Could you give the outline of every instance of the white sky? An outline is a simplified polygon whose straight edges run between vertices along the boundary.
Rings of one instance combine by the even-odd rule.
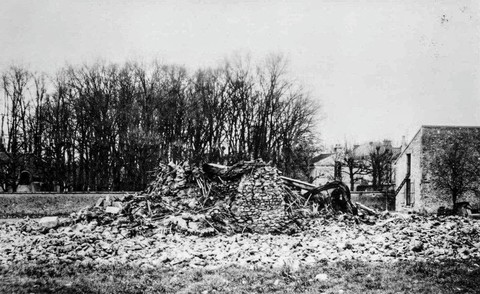
[[[123,62],[129,59],[150,60],[156,58],[168,63],[182,64],[190,68],[215,66],[223,59],[234,53],[249,53],[255,58],[261,58],[270,53],[283,53],[289,58],[293,75],[304,83],[314,98],[322,102],[324,118],[320,126],[321,136],[327,144],[350,142],[360,143],[388,138],[400,143],[402,134],[411,138],[421,124],[462,125],[480,125],[480,1],[407,0],[383,1],[366,0],[218,1],[123,1],[119,0],[103,1],[38,1],[2,0],[0,6],[0,71],[13,63],[27,64],[32,69],[51,73],[68,62],[74,64],[92,61],[100,57],[113,62]]]

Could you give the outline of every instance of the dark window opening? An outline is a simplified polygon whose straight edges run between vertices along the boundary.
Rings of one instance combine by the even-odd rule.
[[[412,184],[410,179],[411,165],[411,154],[407,154],[407,170],[406,177],[408,178],[406,182],[405,191],[405,201],[407,206],[409,206],[412,204],[411,193]]]

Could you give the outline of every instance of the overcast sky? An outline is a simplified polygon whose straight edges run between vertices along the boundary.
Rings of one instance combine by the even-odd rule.
[[[235,53],[249,53],[254,58],[261,58],[270,53],[283,53],[290,59],[291,74],[304,83],[313,97],[321,102],[324,117],[320,125],[321,138],[328,144],[348,142],[360,143],[387,138],[400,142],[402,135],[411,138],[421,124],[460,125],[480,125],[480,1],[407,0],[383,1],[364,0],[228,1],[150,1],[146,0],[134,1],[45,1],[0,0],[0,71],[13,63],[27,64],[31,69],[51,73],[67,63],[77,64],[101,58],[114,62],[123,62],[130,59],[150,60],[156,58],[167,63],[181,64],[191,68],[215,66],[224,58]]]

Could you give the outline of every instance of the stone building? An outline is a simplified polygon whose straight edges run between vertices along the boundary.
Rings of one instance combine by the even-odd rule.
[[[480,135],[480,127],[439,126],[422,126],[407,146],[403,148],[400,155],[394,163],[394,175],[396,187],[398,190],[395,206],[397,211],[422,211],[432,213],[436,212],[440,206],[452,207],[452,202],[447,192],[436,189],[431,181],[431,175],[430,164],[435,153],[441,142],[448,141],[451,136],[462,132],[475,132]],[[480,203],[480,195],[470,193],[463,196],[457,201],[468,201],[474,207],[479,207]]]

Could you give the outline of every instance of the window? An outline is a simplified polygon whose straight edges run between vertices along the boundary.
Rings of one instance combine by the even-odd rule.
[[[415,197],[415,184],[414,180],[407,179],[407,181],[405,187],[405,202],[406,206],[410,206],[413,205]]]
[[[406,157],[407,155],[407,174],[410,174],[411,170],[411,154],[407,154]]]

